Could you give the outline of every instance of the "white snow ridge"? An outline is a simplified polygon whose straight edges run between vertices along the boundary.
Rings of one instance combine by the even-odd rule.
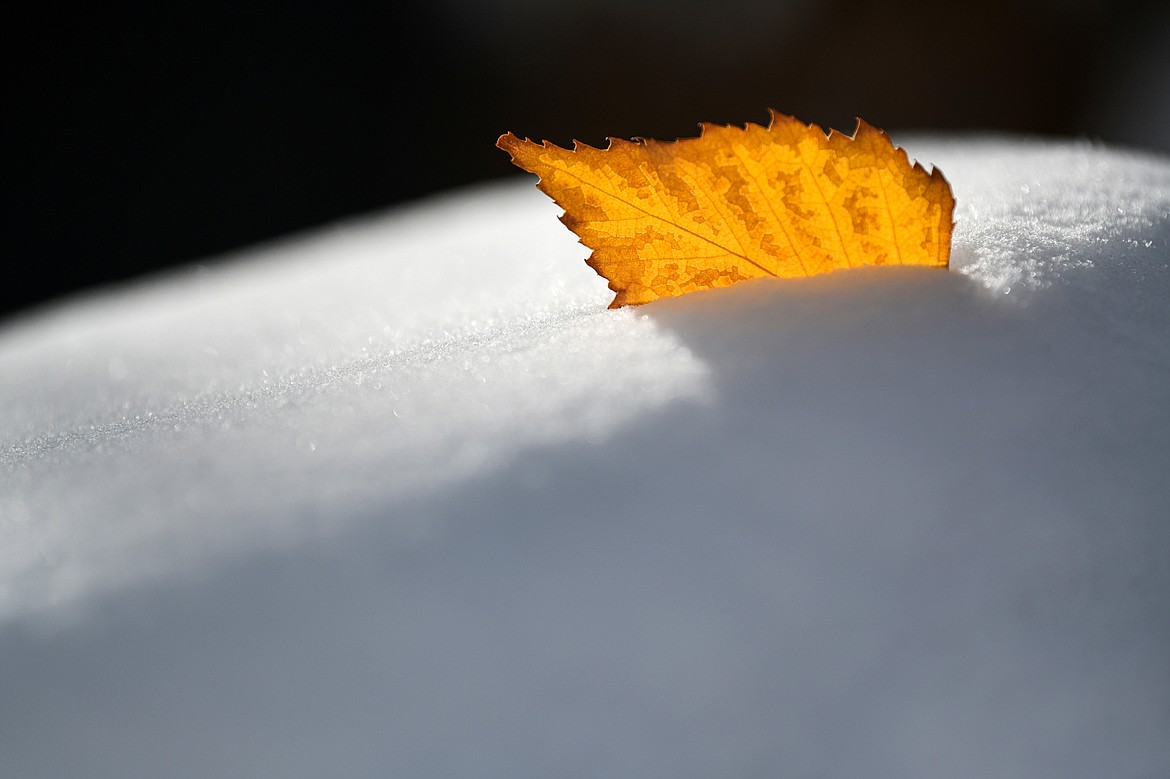
[[[0,775],[16,777],[812,777],[1149,778],[1170,775],[1170,180],[1170,161],[1087,145],[921,136],[906,139],[909,154],[946,172],[957,200],[952,270],[870,268],[802,280],[762,280],[617,311],[554,206],[526,180],[473,189],[254,250],[207,268],[69,301],[0,328]]]

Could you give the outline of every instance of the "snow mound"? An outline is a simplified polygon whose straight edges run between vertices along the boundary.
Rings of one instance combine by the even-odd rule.
[[[952,270],[868,269],[801,280],[755,282],[617,311],[552,204],[525,180],[475,189],[243,253],[225,263],[69,302],[0,329],[0,763],[17,776],[590,776],[1145,777],[1170,774],[1170,478],[1170,161],[1088,145],[918,136],[903,141],[913,157],[943,169],[958,199]]]

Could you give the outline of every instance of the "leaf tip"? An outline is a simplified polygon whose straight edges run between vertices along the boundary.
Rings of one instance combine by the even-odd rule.
[[[497,147],[511,154],[523,142],[510,131],[501,135],[496,142]]]
[[[537,144],[527,138],[522,139],[509,131],[498,138],[496,146],[510,155],[512,162],[523,169],[533,173],[538,172],[531,167],[535,149],[543,148],[542,144]]]

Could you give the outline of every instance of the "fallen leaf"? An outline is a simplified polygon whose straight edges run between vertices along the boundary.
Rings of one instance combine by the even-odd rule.
[[[541,145],[507,132],[497,142],[520,168],[540,175],[538,186],[566,211],[561,219],[593,252],[587,261],[617,293],[611,308],[762,277],[804,276],[857,266],[890,264],[948,266],[954,201],[948,184],[937,167],[929,173],[880,131],[860,120],[852,138],[772,111],[769,125],[725,126],[702,124],[700,137],[671,142],[611,139],[608,149],[597,149],[575,141],[572,151],[544,141]]]

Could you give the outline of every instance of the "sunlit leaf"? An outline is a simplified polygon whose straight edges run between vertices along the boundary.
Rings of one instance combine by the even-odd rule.
[[[938,169],[927,172],[879,130],[860,120],[853,138],[773,112],[768,127],[701,125],[701,137],[671,142],[611,139],[607,150],[578,143],[570,150],[505,134],[497,141],[518,166],[541,176],[538,186],[565,210],[562,220],[593,252],[588,261],[616,293],[612,308],[755,278],[802,276],[867,265],[905,265],[948,266],[954,201],[949,186]]]

